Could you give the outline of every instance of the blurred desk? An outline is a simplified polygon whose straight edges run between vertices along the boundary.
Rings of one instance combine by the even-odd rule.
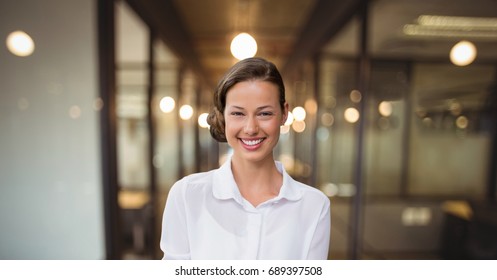
[[[125,209],[140,209],[144,207],[149,202],[150,198],[149,193],[145,191],[127,190],[120,190],[119,192],[118,201],[120,208]]]
[[[492,202],[447,201],[442,204],[442,209],[446,215],[442,232],[441,249],[441,258],[446,259],[497,259],[497,205]]]
[[[473,213],[471,207],[467,201],[458,200],[456,201],[447,201],[442,204],[442,210],[447,214],[453,215],[462,219],[469,221],[471,220]]]
[[[125,241],[129,240],[125,243],[131,243],[132,254],[143,254],[146,250],[146,243],[148,232],[150,228],[149,223],[149,216],[150,218],[149,208],[150,196],[147,190],[130,190],[120,189],[118,197],[118,203],[123,213],[123,228],[125,236]]]

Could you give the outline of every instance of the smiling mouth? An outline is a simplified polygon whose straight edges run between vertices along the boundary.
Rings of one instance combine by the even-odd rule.
[[[259,138],[261,139],[252,140],[248,140],[240,139],[245,145],[250,146],[254,146],[259,144],[266,138]]]

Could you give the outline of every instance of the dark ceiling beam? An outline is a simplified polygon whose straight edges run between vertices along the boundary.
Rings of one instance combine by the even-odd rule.
[[[151,27],[160,39],[162,39],[167,46],[180,60],[184,62],[186,67],[191,69],[198,77],[202,83],[209,85],[208,74],[200,62],[199,56],[194,49],[194,44],[189,32],[172,0],[125,0],[144,21],[147,25]]]
[[[294,44],[293,49],[281,71],[286,75],[291,74],[306,59],[312,57],[322,49],[326,44],[357,12],[363,0],[350,0],[346,1],[338,0],[317,0],[313,10],[309,16]]]

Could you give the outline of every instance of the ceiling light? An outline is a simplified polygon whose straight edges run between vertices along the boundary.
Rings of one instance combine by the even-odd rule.
[[[160,102],[159,106],[162,112],[168,113],[172,111],[175,107],[175,101],[172,97],[166,96],[161,99]]]
[[[459,37],[470,38],[493,39],[497,38],[497,18],[465,17],[464,17],[429,15],[420,15],[417,19],[415,24],[406,24],[403,29],[403,34],[410,36],[423,36],[446,37]]]
[[[193,115],[193,108],[189,105],[184,105],[180,108],[179,115],[180,113],[180,118],[184,120],[190,120]]]
[[[490,29],[497,30],[497,18],[468,17],[445,16],[429,15],[420,15],[417,21],[419,25],[429,26],[450,27],[471,28],[486,29]]]
[[[299,106],[297,107],[295,107],[292,111],[293,116],[295,121],[304,121],[306,117],[306,112],[304,108]]]
[[[405,35],[412,36],[438,37],[458,37],[486,39],[493,39],[497,38],[497,32],[494,30],[465,30],[459,29],[443,28],[431,26],[426,26],[411,24],[406,24],[403,28],[403,32]]]
[[[257,44],[255,40],[250,34],[246,33],[240,33],[232,40],[230,48],[232,55],[239,60],[242,60],[246,58],[253,57],[254,57],[257,52]]]
[[[390,102],[386,101],[383,101],[379,104],[378,109],[380,114],[385,117],[389,117],[392,113],[393,109],[392,110],[392,105]]]
[[[6,44],[10,52],[17,56],[25,57],[31,55],[34,51],[35,47],[34,42],[30,36],[26,33],[22,31],[14,31],[7,36]]]
[[[289,111],[287,117],[286,121],[285,121],[284,125],[287,126],[291,125],[293,123],[294,119],[293,113]]]
[[[352,107],[348,108],[347,108],[344,113],[345,120],[350,123],[355,123],[359,120],[360,116],[360,114],[358,110]]]
[[[468,41],[463,40],[454,45],[450,52],[450,59],[452,63],[458,66],[464,66],[468,65],[472,63],[476,57],[476,48],[474,44]]]
[[[209,114],[207,113],[203,113],[199,115],[198,119],[198,123],[200,127],[205,128],[209,128],[210,126],[207,121],[208,116]]]

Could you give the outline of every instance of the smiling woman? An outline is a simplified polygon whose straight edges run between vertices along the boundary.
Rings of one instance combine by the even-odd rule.
[[[234,157],[240,160],[248,160],[257,161],[259,164],[266,159],[273,163],[272,151],[279,139],[280,126],[284,124],[288,111],[288,104],[284,103],[283,110],[278,103],[278,88],[273,84],[269,82],[255,80],[241,82],[235,85],[230,89],[226,99],[226,106],[224,115],[225,121],[225,132],[228,144],[236,151]]]
[[[261,58],[249,58],[239,62],[229,69],[219,83],[214,95],[214,107],[208,118],[211,134],[218,142],[227,142],[233,149],[233,155],[219,169],[187,176],[175,183],[169,193],[164,212],[160,245],[166,259],[327,259],[330,239],[330,200],[321,191],[296,181],[288,175],[281,163],[274,160],[273,150],[279,140],[280,126],[284,125],[288,115],[288,105],[285,99],[285,90],[282,78],[274,64]]]

